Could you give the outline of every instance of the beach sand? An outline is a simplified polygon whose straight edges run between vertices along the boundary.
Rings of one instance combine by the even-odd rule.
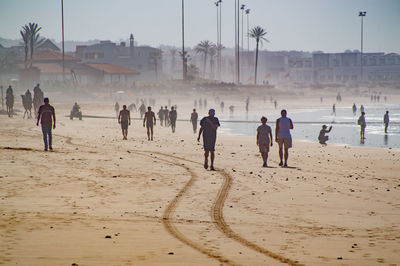
[[[360,148],[335,145],[322,146],[316,143],[295,141],[290,153],[288,169],[279,167],[278,149],[275,143],[269,154],[269,168],[263,168],[254,137],[218,135],[216,149],[215,172],[204,170],[202,144],[197,142],[189,122],[178,122],[175,135],[167,128],[156,126],[154,141],[149,143],[141,121],[133,121],[128,134],[128,140],[123,141],[117,119],[95,119],[71,120],[63,116],[69,113],[69,105],[55,103],[57,115],[57,127],[53,132],[53,152],[44,152],[40,127],[36,127],[33,120],[23,120],[20,115],[10,119],[3,115],[0,119],[0,265],[158,265],[297,265],[397,265],[400,259],[400,151],[394,149]],[[98,113],[105,108],[97,104],[86,104],[85,112]]]

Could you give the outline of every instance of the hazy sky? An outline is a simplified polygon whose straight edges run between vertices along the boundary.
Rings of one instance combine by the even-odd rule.
[[[258,25],[267,29],[269,42],[262,47],[269,50],[302,50],[307,51],[322,50],[326,52],[340,52],[346,49],[360,49],[360,22],[359,11],[368,11],[364,21],[364,52],[393,52],[400,53],[400,0],[248,0],[241,2],[251,9],[250,20],[250,27]],[[179,46],[181,42],[181,0],[64,0],[65,28],[65,39],[85,41],[91,39],[96,39],[117,41],[128,38],[132,32],[140,45],[145,44],[155,46],[162,44]],[[41,35],[61,41],[61,0],[0,0],[0,37],[18,39],[20,27],[29,22],[37,22],[42,28]],[[192,46],[205,39],[216,42],[216,8],[213,0],[185,0],[185,23],[186,45]],[[232,48],[234,40],[234,0],[223,0],[222,10],[223,44]],[[250,49],[254,46],[254,41],[250,41]],[[245,31],[247,26],[245,18]],[[247,44],[245,36],[245,49]]]

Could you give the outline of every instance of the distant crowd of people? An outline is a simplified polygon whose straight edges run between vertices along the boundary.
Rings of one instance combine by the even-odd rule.
[[[257,126],[256,137],[256,142],[263,161],[263,167],[268,167],[268,153],[275,140],[279,147],[279,166],[288,167],[289,150],[292,146],[292,140],[291,131],[294,127],[291,119],[287,117],[287,112],[284,108],[281,112],[281,117],[276,120],[275,131],[275,139],[271,128],[267,123],[268,119],[264,116],[261,117],[261,125]],[[24,116],[31,117],[31,110],[32,104],[35,109],[36,121],[37,126],[41,125],[43,135],[44,151],[53,150],[52,143],[52,132],[56,127],[56,120],[55,109],[49,102],[49,98],[44,96],[39,84],[33,88],[34,94],[33,98],[29,89],[22,96],[25,110]],[[194,107],[193,109],[189,120],[192,125],[193,131],[197,135],[197,126],[200,125],[200,130],[198,131],[197,142],[202,138],[204,153],[204,168],[214,170],[215,148],[217,133],[217,129],[221,126],[219,120],[215,115],[216,111],[212,108],[208,110],[208,116],[203,117],[199,122],[199,116]],[[121,110],[118,102],[115,103],[114,107],[122,132],[123,140],[127,140],[128,134],[128,128],[131,124],[131,117],[130,112],[133,110],[139,110],[140,118],[143,119],[143,125],[147,130],[147,136],[149,141],[153,141],[154,137],[154,127],[157,123],[156,116],[150,105],[146,107],[145,100],[141,99],[139,109],[134,102],[128,107],[124,104]],[[170,99],[167,106],[161,106],[157,113],[158,118],[161,126],[166,127],[171,127],[172,133],[176,132],[177,112],[177,105],[171,105]],[[361,114],[356,123],[360,126],[360,136],[361,140],[365,140],[365,129],[367,125],[365,117],[365,108],[361,104],[360,109]],[[325,145],[330,137],[326,135],[332,131],[332,126],[323,125],[319,133],[318,138],[319,143]],[[10,118],[12,115],[12,106],[9,102],[14,98],[13,94],[13,90],[10,85],[6,92],[7,105]],[[79,106],[77,102],[72,107],[70,118],[77,117],[82,118],[82,113]],[[207,108],[207,99],[200,98],[198,101],[194,99],[194,106],[203,108]],[[390,120],[389,117],[389,111],[386,111],[383,120],[385,133],[387,134]],[[217,96],[214,101],[220,104],[221,112],[224,112],[224,103]],[[245,112],[249,111],[250,98],[248,96],[245,102]],[[353,114],[356,115],[357,111],[357,107],[355,102],[352,107]],[[270,100],[277,108],[277,101],[271,97]],[[339,92],[336,98],[337,102],[341,102],[341,96]],[[149,99],[149,104],[155,104],[155,99]],[[233,113],[234,106],[229,106],[230,113]],[[336,114],[336,107],[334,103],[333,108],[333,114]],[[40,100],[43,104],[38,104]],[[324,100],[321,96],[321,102]]]

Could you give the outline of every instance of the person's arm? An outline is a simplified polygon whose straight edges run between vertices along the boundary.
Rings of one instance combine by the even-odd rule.
[[[53,121],[53,129],[57,128],[56,127],[56,120],[55,111],[54,107],[52,111]]]
[[[275,141],[278,142],[278,138],[279,124],[279,119],[276,120],[275,136]]]
[[[259,132],[257,129],[256,142],[257,147],[259,145],[258,140],[259,136]]]
[[[156,118],[154,113],[153,111],[154,124],[155,126],[156,124]]]
[[[293,129],[293,124],[291,119],[289,119],[290,125],[290,129]]]
[[[36,124],[38,127],[39,123],[41,116],[41,108],[39,107],[37,119],[37,122]]]
[[[129,125],[131,125],[131,123],[130,112],[128,110],[128,115]]]
[[[270,145],[272,148],[273,144],[273,140],[272,129],[270,132]]]
[[[331,125],[330,128],[325,132],[329,133],[331,131],[332,127]]]
[[[200,138],[203,131],[203,127],[201,127],[199,131],[199,132],[198,136],[197,141],[200,141]]]
[[[121,112],[119,112],[118,121],[119,125],[121,123],[121,119],[120,121],[121,116]]]
[[[144,116],[143,125],[143,127],[145,127],[145,123],[147,115],[146,113]]]

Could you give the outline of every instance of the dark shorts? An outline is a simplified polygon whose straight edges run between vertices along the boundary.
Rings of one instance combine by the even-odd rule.
[[[269,152],[269,148],[270,144],[269,142],[265,142],[263,143],[259,143],[259,151],[262,153],[267,153]]]
[[[203,138],[203,147],[205,151],[215,151],[215,147],[216,139],[212,138]]]
[[[176,120],[171,120],[171,125],[175,127],[176,125]]]
[[[128,121],[121,121],[121,128],[124,129],[128,129]]]
[[[153,122],[147,121],[146,121],[146,127],[149,127],[147,128],[152,127],[153,127]]]

